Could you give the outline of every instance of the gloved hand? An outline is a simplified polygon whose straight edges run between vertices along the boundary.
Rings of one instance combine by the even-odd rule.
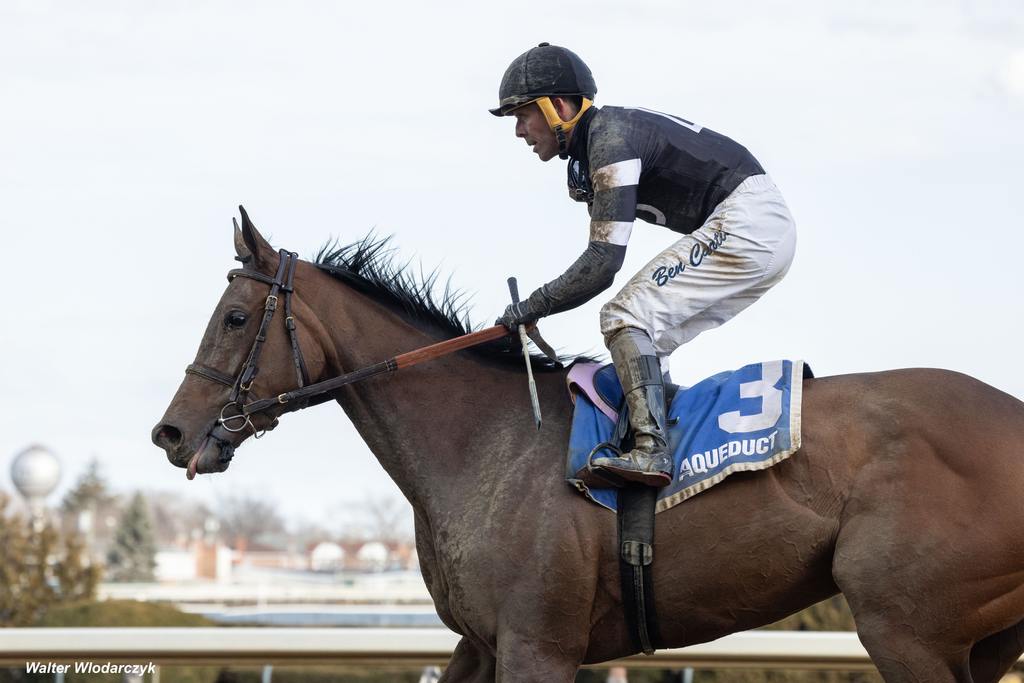
[[[529,300],[525,300],[514,304],[510,304],[506,309],[503,315],[495,321],[495,325],[502,325],[512,331],[516,331],[519,325],[528,325],[537,321],[541,316],[532,310],[529,304]]]

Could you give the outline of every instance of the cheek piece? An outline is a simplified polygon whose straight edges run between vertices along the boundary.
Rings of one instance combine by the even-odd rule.
[[[592,105],[592,100],[584,98],[579,112],[569,121],[562,121],[549,97],[545,96],[535,100],[543,114],[550,128],[555,134],[559,147],[559,159],[568,159],[568,148],[567,135],[575,126],[583,115]]]

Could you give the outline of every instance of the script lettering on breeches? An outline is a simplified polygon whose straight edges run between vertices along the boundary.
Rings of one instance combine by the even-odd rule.
[[[687,266],[699,267],[705,258],[715,253],[728,238],[728,234],[723,231],[719,230],[714,232],[710,241],[707,245],[696,241],[691,248],[688,259],[688,264],[680,261],[670,266],[660,266],[656,268],[651,277],[660,288],[686,270]]]

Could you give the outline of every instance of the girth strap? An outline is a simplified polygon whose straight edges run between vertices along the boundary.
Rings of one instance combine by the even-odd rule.
[[[623,603],[630,634],[634,647],[646,654],[653,654],[661,641],[657,620],[653,590],[652,572],[655,507],[658,489],[640,484],[630,484],[618,490],[618,528],[620,547],[620,573]]]

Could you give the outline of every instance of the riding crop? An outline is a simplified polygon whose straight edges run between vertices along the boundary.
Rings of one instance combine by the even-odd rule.
[[[532,368],[528,346],[528,337],[525,325],[520,324],[517,327],[524,357],[528,376],[528,384],[532,408],[538,430],[541,428],[542,420],[538,394]],[[519,295],[517,281],[515,277],[509,277],[507,281],[513,305],[519,303]]]

